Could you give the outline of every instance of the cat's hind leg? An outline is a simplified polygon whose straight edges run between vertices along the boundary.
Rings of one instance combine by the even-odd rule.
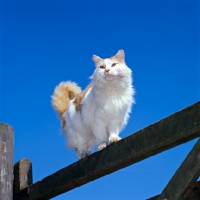
[[[79,159],[85,158],[86,157],[90,155],[90,152],[85,151],[87,150],[76,149],[76,154]]]
[[[92,152],[95,142],[95,137],[94,139],[93,134],[88,140],[88,141],[83,144],[82,142],[81,146],[80,144],[78,148],[76,148],[76,153],[78,158],[81,159],[86,157],[90,155]]]

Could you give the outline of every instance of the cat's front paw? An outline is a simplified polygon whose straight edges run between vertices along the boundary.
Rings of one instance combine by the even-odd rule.
[[[106,142],[101,142],[103,143],[99,144],[97,148],[98,148],[98,152],[99,151],[103,149],[106,148],[107,144]]]
[[[118,136],[114,134],[113,134],[109,136],[109,142],[110,144],[118,142],[118,141],[122,139]]]

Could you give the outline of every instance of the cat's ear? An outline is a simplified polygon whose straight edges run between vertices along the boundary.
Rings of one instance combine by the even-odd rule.
[[[99,56],[93,55],[93,61],[94,61],[97,66],[102,60]]]
[[[119,50],[115,56],[119,61],[124,62],[125,62],[125,55],[124,50]]]

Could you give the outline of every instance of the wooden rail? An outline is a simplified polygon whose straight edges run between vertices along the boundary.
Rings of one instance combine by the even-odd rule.
[[[42,200],[49,199],[87,183],[94,180],[123,168],[152,156],[181,144],[182,144],[200,136],[200,102],[198,102],[184,109],[183,110],[172,115],[129,136],[116,143],[109,146],[103,150],[95,153],[90,156],[70,165],[43,179],[23,189],[18,192],[14,193],[14,200]]]

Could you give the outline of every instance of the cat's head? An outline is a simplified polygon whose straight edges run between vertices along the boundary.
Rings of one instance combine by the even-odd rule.
[[[123,50],[119,50],[116,55],[111,57],[112,58],[105,58],[105,59],[98,57],[100,56],[93,55],[93,61],[95,62],[96,68],[96,69],[93,75],[93,79],[96,79],[93,81],[113,81],[118,80],[131,75],[131,70],[126,66],[125,59],[125,55]]]

